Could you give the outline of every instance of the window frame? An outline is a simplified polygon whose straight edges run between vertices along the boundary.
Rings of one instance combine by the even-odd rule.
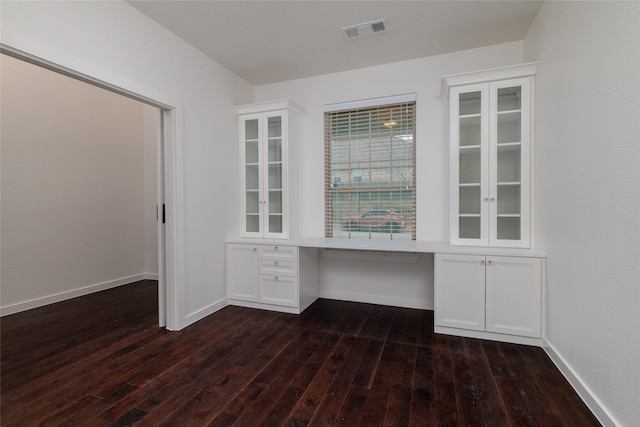
[[[353,210],[348,216],[360,215],[366,211],[389,211],[402,214],[401,223],[407,225],[396,229],[376,229],[360,230],[359,225],[356,233],[346,228],[346,235],[342,232],[337,236],[352,238],[395,238],[416,240],[417,217],[416,210],[416,111],[417,105],[415,93],[409,94],[327,105],[323,108],[325,173],[325,237],[336,237],[336,227],[334,215],[335,195],[343,193],[346,198],[353,196],[360,203],[362,199],[369,207],[362,210]],[[354,143],[362,145],[368,142],[369,147],[387,143],[389,149],[389,157],[375,160],[371,157],[362,163],[368,164],[367,168],[352,169],[348,167],[348,183],[338,189],[335,183],[341,183],[344,177],[338,177],[332,155],[333,145],[338,142],[334,129],[341,117],[348,117],[348,125],[344,128],[346,145],[352,150],[352,135]],[[411,172],[410,181],[397,181],[394,185],[394,144],[398,144],[398,137],[410,135],[411,154],[400,159],[404,169]],[[391,111],[402,111],[403,107],[408,112],[408,116],[403,116],[404,124],[410,123],[410,133],[393,132],[393,125],[388,127],[388,131],[380,125],[384,114]],[[374,181],[371,176],[362,185],[354,184],[362,181],[362,175],[375,174],[371,171],[385,172],[389,168],[390,181],[386,183]],[[353,117],[362,118],[368,111],[372,111],[368,121],[361,127],[367,131],[353,130]],[[389,166],[378,168],[372,166],[377,162],[381,164],[389,162]],[[403,205],[399,210],[393,200]],[[376,126],[384,132],[374,130]],[[390,138],[388,142],[383,142],[386,138]],[[359,127],[364,122],[357,122]],[[407,128],[399,127],[406,132]],[[339,217],[346,218],[347,214]],[[343,176],[346,171],[342,169]]]

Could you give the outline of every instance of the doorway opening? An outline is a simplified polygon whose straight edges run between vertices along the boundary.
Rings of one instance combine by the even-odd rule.
[[[175,326],[175,311],[167,308],[175,306],[175,279],[175,236],[175,186],[174,182],[175,172],[174,162],[175,150],[175,109],[170,106],[85,75],[14,49],[5,45],[0,45],[0,53],[91,85],[134,100],[155,108],[147,109],[148,114],[155,115],[152,119],[155,127],[155,177],[155,209],[156,219],[155,226],[157,237],[157,260],[158,298],[158,326],[171,328],[171,321]],[[22,304],[15,304],[23,308],[6,311],[3,306],[3,315],[8,314],[30,308]],[[60,300],[67,299],[63,296],[56,296]],[[91,293],[85,289],[79,292]],[[37,300],[31,304],[38,304]],[[75,296],[70,292],[70,297]],[[46,303],[57,301],[53,300]]]

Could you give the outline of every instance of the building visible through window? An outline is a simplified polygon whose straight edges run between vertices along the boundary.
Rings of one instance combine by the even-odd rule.
[[[352,237],[399,239],[415,239],[416,230],[415,221],[416,190],[415,185],[415,101],[325,112],[325,236],[330,237]]]

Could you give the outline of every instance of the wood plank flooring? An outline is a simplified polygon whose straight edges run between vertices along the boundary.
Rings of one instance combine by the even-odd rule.
[[[596,426],[600,425],[540,348],[433,334],[433,312],[320,299],[299,316],[229,306],[179,332],[169,332],[157,327],[157,282],[145,281],[1,318],[1,426],[63,425],[72,426],[368,426]]]

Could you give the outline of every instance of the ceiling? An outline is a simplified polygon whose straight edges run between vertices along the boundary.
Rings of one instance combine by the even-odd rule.
[[[126,0],[134,7],[253,85],[260,85],[377,65],[523,39],[540,6],[541,1],[384,1],[334,1],[318,0],[278,1],[273,0],[251,1],[206,1],[172,0],[166,1]],[[365,38],[347,40],[340,28],[384,18],[388,21],[388,30]]]

